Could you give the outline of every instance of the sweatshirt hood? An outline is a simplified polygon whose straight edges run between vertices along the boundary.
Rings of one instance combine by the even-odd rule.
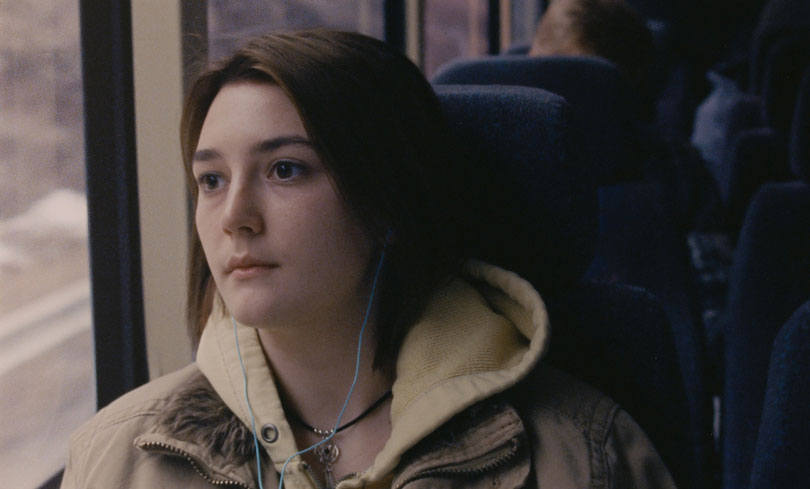
[[[397,360],[391,408],[392,433],[372,466],[357,479],[344,481],[340,487],[374,485],[393,473],[403,454],[454,416],[476,403],[512,387],[529,373],[545,352],[549,337],[549,323],[545,305],[533,286],[516,274],[484,263],[474,261],[467,264],[462,276],[453,280],[434,294],[421,318],[406,335]],[[261,440],[278,472],[288,457],[297,451],[290,426],[285,417],[268,363],[265,358],[255,329],[237,324],[235,332],[230,318],[215,310],[203,333],[198,350],[197,361],[200,369],[226,404],[247,426],[251,426],[250,408],[252,407],[257,431],[267,424],[273,424],[278,430],[278,440],[271,444]],[[305,476],[303,467],[294,461],[288,465],[284,483],[295,488],[294,479]],[[242,364],[247,372],[247,386],[251,407],[246,404]],[[238,338],[242,360],[234,346]]]
[[[404,453],[457,414],[478,402],[510,388],[526,376],[545,353],[549,337],[549,323],[545,304],[532,285],[514,273],[479,262],[470,262],[465,268],[465,274],[437,292],[429,304],[422,319],[413,326],[404,340],[397,362],[392,404],[392,434],[367,475],[373,480],[393,470]]]

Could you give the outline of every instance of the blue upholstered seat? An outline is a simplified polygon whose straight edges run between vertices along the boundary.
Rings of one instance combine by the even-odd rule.
[[[658,182],[641,182],[599,187],[600,227],[594,260],[586,274],[589,279],[603,282],[634,285],[645,288],[660,301],[673,331],[676,350],[690,409],[689,435],[704,469],[707,465],[711,450],[711,408],[709,392],[705,377],[705,350],[694,285],[690,272],[689,259],[685,236],[676,224],[677,212],[666,186]]]
[[[698,326],[699,313],[689,274],[690,267],[680,208],[673,184],[658,182],[615,183],[628,181],[618,176],[637,172],[624,165],[642,152],[629,149],[637,142],[632,135],[635,122],[634,97],[629,93],[627,84],[613,65],[599,58],[577,57],[532,58],[511,56],[501,56],[451,62],[438,72],[433,80],[437,87],[453,82],[494,84],[499,83],[538,87],[563,95],[570,104],[574,121],[586,119],[587,123],[575,126],[573,137],[582,152],[584,175],[591,175],[599,186],[599,230],[595,260],[585,276],[594,280],[646,288],[659,299],[673,329],[690,408],[690,424],[687,429],[700,460],[705,460],[711,447],[711,408],[708,392],[703,383],[703,335]],[[533,145],[532,136],[524,131],[512,141],[516,147]],[[654,171],[665,173],[674,166],[663,160]],[[650,235],[665,236],[661,239],[647,239]],[[670,273],[657,273],[662,267]]]
[[[734,135],[718,173],[720,189],[727,215],[728,230],[734,235],[739,231],[743,215],[756,189],[766,181],[785,181],[794,178],[788,167],[788,142],[802,74],[810,64],[810,30],[805,37],[788,37],[773,42],[768,51],[763,72],[759,109],[761,113],[761,125],[739,131]]]
[[[547,303],[554,330],[548,361],[594,385],[621,403],[646,431],[682,487],[701,487],[697,448],[689,430],[690,414],[671,326],[663,307],[648,293],[636,287],[580,281],[593,256],[597,229],[596,189],[576,162],[575,141],[570,133],[571,112],[563,98],[540,89],[524,86],[436,86],[443,109],[464,149],[468,171],[484,180],[469,207],[482,214],[471,234],[481,258],[509,267],[537,285]]]
[[[701,130],[713,130],[724,134],[726,139],[722,144],[726,149],[713,172],[717,179],[725,210],[727,231],[734,237],[738,232],[746,209],[756,189],[766,181],[783,181],[793,178],[787,167],[787,142],[800,79],[804,70],[810,63],[810,3],[805,0],[769,0],[760,14],[750,41],[746,98],[736,103],[743,107],[730,111],[730,116],[723,127],[713,128],[701,124]],[[756,118],[751,118],[751,107],[760,112]],[[699,140],[703,135],[695,134],[692,139]]]
[[[775,44],[786,38],[798,36],[806,36],[810,30],[810,3],[805,0],[768,0],[763,8],[752,36],[749,68],[748,87],[752,93],[761,93],[767,74],[766,67],[768,63],[769,54]]]
[[[571,139],[570,128],[571,113],[568,104],[559,96],[543,90],[525,87],[469,86],[441,86],[436,88],[443,108],[460,142],[467,164],[459,178],[476,178],[482,189],[475,193],[476,202],[469,202],[468,207],[482,226],[475,230],[471,239],[477,240],[480,257],[512,269],[518,269],[545,294],[580,279],[592,258],[597,229],[597,204],[594,184],[582,175],[575,152],[575,141]]]
[[[797,307],[810,296],[810,186],[803,182],[765,184],[756,194],[745,218],[730,274],[729,296],[725,321],[725,373],[723,395],[722,426],[723,475],[725,488],[743,488],[747,482],[756,438],[756,428],[761,412],[772,342],[780,327]]]
[[[790,140],[788,144],[790,168],[794,175],[810,183],[810,67],[808,67],[803,74],[798,91],[795,108],[791,125]]]
[[[548,305],[554,333],[546,361],[587,381],[618,401],[644,429],[670,470],[678,487],[706,488],[706,473],[701,461],[701,447],[696,446],[689,428],[691,422],[689,404],[683,384],[674,334],[666,313],[657,299],[644,289],[625,285],[584,282],[562,298]]]
[[[806,488],[810,479],[810,426],[808,420],[810,405],[810,300],[797,310],[780,330],[774,342],[770,361],[764,405],[757,440],[749,489],[795,489]]]
[[[541,88],[562,96],[570,104],[575,116],[572,122],[573,127],[584,136],[580,141],[584,161],[598,183],[609,183],[626,179],[628,175],[637,176],[640,172],[640,158],[637,150],[638,134],[636,124],[639,119],[640,101],[615,66],[604,58],[577,56],[569,57],[563,56],[538,58],[522,56],[492,56],[480,58],[455,60],[441,67],[432,79],[434,85],[451,84],[486,84],[515,85]]]
[[[763,185],[755,195],[745,216],[732,266],[728,302],[725,320],[725,381],[723,395],[723,473],[724,487],[730,489],[747,487],[757,435],[757,422],[761,415],[772,342],[780,328],[789,317],[810,295],[810,164],[808,152],[807,120],[810,116],[810,70],[804,78],[796,109],[796,124],[792,129],[790,148],[791,167],[795,177],[805,179],[784,183],[770,183]]]

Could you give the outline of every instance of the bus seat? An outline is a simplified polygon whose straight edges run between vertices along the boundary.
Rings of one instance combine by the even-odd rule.
[[[740,229],[746,211],[756,190],[764,183],[770,181],[782,181],[792,179],[788,166],[787,144],[784,138],[771,127],[761,126],[740,131],[733,139],[723,161],[719,174],[718,189],[721,197],[724,227],[731,238],[735,240]]]
[[[544,90],[526,87],[465,85],[435,87],[443,108],[465,154],[464,177],[478,179],[471,183],[483,189],[474,193],[480,201],[469,203],[470,212],[478,216],[488,236],[480,236],[481,229],[475,229],[470,239],[481,243],[479,258],[497,263],[507,268],[517,269],[544,294],[552,293],[564,284],[572,284],[582,276],[592,257],[597,227],[597,204],[594,184],[582,176],[573,151],[575,144],[569,131],[571,112],[563,98]]]
[[[480,58],[454,60],[440,67],[432,80],[434,85],[453,84],[490,84],[527,86],[541,88],[560,95],[567,100],[574,112],[577,129],[584,136],[581,141],[584,163],[589,167],[598,183],[609,183],[639,176],[641,164],[637,147],[637,125],[641,116],[641,102],[615,66],[604,58],[581,56],[554,56],[537,58],[524,56],[489,56]]]
[[[711,453],[711,403],[706,381],[705,346],[695,285],[692,277],[686,238],[677,225],[677,212],[668,194],[666,186],[658,182],[638,182],[599,187],[600,227],[594,260],[586,274],[588,279],[604,282],[639,286],[653,294],[661,304],[671,326],[690,409],[690,435],[702,461],[707,461]]]
[[[810,66],[810,25],[808,31],[802,35],[795,35],[781,39],[773,44],[767,55],[763,78],[761,107],[763,120],[766,125],[775,129],[778,133],[785,134],[789,132],[795,105],[803,73],[806,67]]]
[[[594,184],[582,179],[578,166],[567,159],[577,157],[567,146],[575,143],[567,133],[571,114],[562,98],[544,90],[517,86],[439,86],[435,87],[449,121],[466,152],[468,171],[484,179],[480,202],[470,202],[470,209],[485,209],[472,234],[482,258],[509,267],[536,285],[547,302],[553,329],[549,362],[582,378],[621,403],[649,435],[682,487],[700,487],[697,450],[688,430],[690,414],[671,326],[660,304],[641,289],[618,285],[579,281],[591,259],[596,238],[596,193]]]
[[[810,424],[808,420],[808,407],[810,403],[810,300],[801,306],[781,329],[774,342],[771,356],[763,411],[757,438],[749,489],[797,489],[806,487],[810,478]]]
[[[768,54],[762,90],[760,107],[763,124],[762,126],[741,131],[735,136],[723,160],[718,184],[723,201],[728,232],[733,236],[737,235],[746,209],[756,189],[766,181],[785,181],[793,179],[788,162],[788,143],[803,72],[810,66],[810,31],[808,37],[800,39],[796,38],[783,39],[773,43]]]
[[[747,156],[746,150],[763,141],[762,151],[767,151],[768,146],[781,137],[779,133],[762,140],[762,133],[742,135],[742,130],[768,128],[784,135],[789,126],[799,77],[810,53],[810,14],[807,0],[769,0],[760,11],[748,43],[748,73],[737,82],[714,70],[707,74],[716,87],[696,112],[693,140],[706,157],[723,193],[724,202],[730,202],[730,232],[739,231],[740,207],[744,210],[752,193],[731,191],[730,187],[740,180],[740,169],[728,168],[740,156],[748,160],[741,164],[746,168],[752,168],[753,159]],[[724,69],[734,68],[734,63],[726,63]],[[751,137],[753,141],[740,141]],[[743,181],[753,181],[743,176]],[[738,143],[742,148],[734,148]]]
[[[507,55],[527,55],[531,47],[531,44],[527,42],[528,43],[516,43],[509,46],[502,54]]]
[[[772,343],[780,327],[795,309],[810,297],[810,185],[808,181],[810,164],[807,159],[791,155],[795,175],[806,180],[781,183],[766,183],[757,191],[746,213],[731,268],[728,301],[724,317],[724,384],[722,400],[722,451],[724,488],[746,488],[757,436],[756,423],[761,413]],[[794,131],[793,152],[806,154],[807,137]],[[807,105],[796,108],[807,116]]]
[[[795,35],[806,35],[810,30],[810,3],[805,0],[769,0],[765,5],[762,10],[752,36],[750,52],[749,77],[749,90],[753,93],[760,93],[763,87],[768,55],[773,45],[781,39]]]
[[[727,488],[744,487],[750,471],[757,433],[751,422],[760,418],[772,343],[780,327],[797,307],[810,296],[810,168],[808,126],[810,115],[810,68],[802,78],[794,118],[798,123],[792,128],[790,148],[791,167],[796,177],[805,180],[783,183],[770,183],[763,185],[753,198],[746,215],[731,268],[728,303],[724,318],[725,352],[725,383],[723,395],[723,477]]]
[[[810,182],[810,66],[804,71],[800,85],[796,101],[791,128],[789,147],[789,156],[791,171],[798,177],[806,181]]]
[[[585,281],[562,301],[552,302],[549,309],[552,323],[566,326],[554,329],[547,360],[551,364],[589,382],[619,401],[625,410],[643,427],[670,470],[678,487],[708,487],[703,451],[695,445],[690,429],[690,410],[679,362],[673,331],[664,309],[653,295],[641,288],[618,284],[609,284]]]

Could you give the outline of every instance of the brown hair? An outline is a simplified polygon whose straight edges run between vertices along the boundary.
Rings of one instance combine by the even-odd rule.
[[[378,291],[376,367],[391,367],[407,329],[419,318],[436,286],[457,271],[465,256],[461,248],[459,204],[464,200],[458,193],[448,130],[434,92],[417,67],[395,49],[378,40],[356,33],[325,30],[309,30],[260,36],[202,74],[192,85],[185,104],[181,127],[181,141],[185,167],[195,204],[198,193],[189,169],[205,116],[215,96],[225,84],[243,80],[261,81],[279,85],[296,107],[308,134],[343,199],[381,245],[390,230],[394,243],[389,246]],[[216,289],[195,227],[192,235],[189,274],[188,318],[191,336],[197,341],[212,309]]]
[[[629,81],[638,87],[646,85],[654,48],[652,35],[641,16],[622,0],[553,0],[537,25],[529,55],[591,55],[603,57],[613,62]]]

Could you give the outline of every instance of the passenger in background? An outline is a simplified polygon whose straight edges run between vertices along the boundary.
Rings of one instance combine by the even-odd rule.
[[[646,94],[649,90],[648,86],[649,72],[654,50],[653,38],[643,19],[628,5],[622,0],[553,0],[543,15],[539,22],[528,54],[532,56],[550,56],[555,55],[576,56],[585,55],[602,57],[614,63],[632,85]]]
[[[655,49],[653,38],[642,17],[623,0],[553,0],[539,22],[528,54],[535,56],[597,56],[611,61],[625,77],[639,95],[639,129],[641,136],[627,135],[639,141],[637,151],[643,154],[645,180],[659,182],[667,189],[679,217],[678,225],[688,244],[701,308],[705,319],[706,340],[710,354],[709,364],[715,364],[720,341],[714,319],[724,304],[731,250],[728,240],[720,231],[723,227],[718,189],[703,157],[687,139],[664,137],[651,123],[656,99],[649,80]]]
[[[189,318],[193,336],[200,341],[194,364],[144,386],[109,405],[74,435],[63,488],[244,487],[333,488],[520,487],[591,488],[602,487],[674,487],[667,469],[638,425],[617,405],[588,386],[542,363],[550,333],[545,304],[533,286],[512,272],[469,259],[465,248],[477,238],[459,223],[475,219],[461,186],[470,176],[454,146],[437,97],[417,67],[400,52],[380,41],[355,33],[319,30],[262,36],[204,73],[191,87],[181,129],[184,160],[196,211],[189,285]]]
[[[717,200],[714,182],[698,152],[686,141],[671,141],[664,138],[651,125],[654,102],[654,95],[649,83],[651,67],[655,49],[653,38],[642,17],[623,0],[552,0],[539,22],[528,55],[533,56],[597,56],[612,62],[639,95],[639,127],[642,133],[638,150],[646,155],[646,178],[665,182],[672,190],[683,230],[712,228],[716,226],[715,219]]]

